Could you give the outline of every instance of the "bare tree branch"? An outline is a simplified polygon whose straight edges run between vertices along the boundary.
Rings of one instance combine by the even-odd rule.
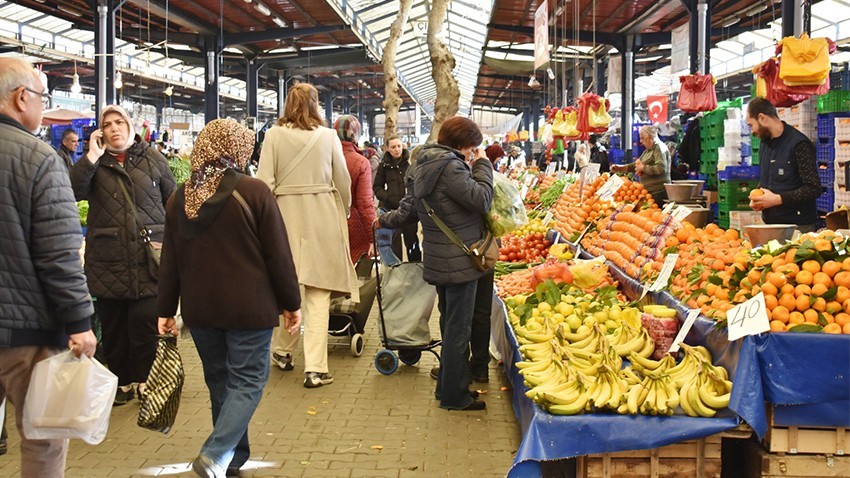
[[[412,0],[399,0],[399,14],[391,26],[390,35],[384,48],[381,61],[383,66],[385,85],[385,98],[383,102],[386,120],[385,119],[384,138],[386,139],[397,135],[397,122],[399,110],[402,104],[400,96],[395,61],[399,43],[408,19],[412,4]]]

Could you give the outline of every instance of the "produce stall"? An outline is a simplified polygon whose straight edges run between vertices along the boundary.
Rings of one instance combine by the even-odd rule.
[[[715,436],[746,423],[771,446],[791,452],[843,453],[843,429],[834,434],[834,451],[808,450],[800,444],[798,429],[847,427],[850,423],[850,335],[840,335],[847,306],[842,265],[848,246],[847,240],[829,235],[804,237],[792,243],[754,248],[736,233],[711,226],[701,229],[682,222],[687,212],[662,211],[648,201],[638,184],[623,180],[628,187],[607,193],[608,175],[588,181],[585,177],[566,187],[544,219],[550,229],[544,238],[539,237],[542,222],[536,222],[522,232],[525,242],[508,237],[496,283],[506,301],[494,300],[494,338],[513,389],[515,412],[523,430],[523,441],[509,476],[539,476],[540,462],[573,457],[608,457],[600,462],[590,459],[580,461],[580,473],[618,456],[643,456],[607,454],[632,450],[654,450],[647,455],[656,461],[664,446]],[[577,259],[605,261],[610,278],[599,283],[596,293],[613,284],[631,300],[664,305],[675,310],[680,325],[694,308],[699,312],[683,342],[707,347],[714,365],[725,368],[733,385],[727,407],[722,407],[713,418],[687,416],[679,410],[648,416],[598,404],[561,416],[568,408],[534,395],[536,384],[529,380],[528,367],[535,367],[528,355],[526,333],[517,328],[515,295],[530,297],[537,291],[542,271],[554,280],[572,280],[552,265],[556,260],[568,261],[580,243]],[[760,293],[767,295],[771,331],[729,341],[726,326],[727,314]],[[688,256],[675,262],[675,270],[660,288],[646,293],[644,289],[658,279],[668,255]],[[532,249],[555,242],[547,253],[525,251],[530,241]],[[798,290],[805,292],[798,308],[788,303]],[[688,447],[703,450],[706,442],[688,442]],[[576,333],[575,327],[567,326],[566,337]],[[812,308],[812,317],[802,311]],[[560,338],[565,346],[572,341]]]

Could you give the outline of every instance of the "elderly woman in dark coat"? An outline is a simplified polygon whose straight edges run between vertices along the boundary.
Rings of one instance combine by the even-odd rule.
[[[249,457],[247,426],[259,403],[268,378],[270,346],[273,328],[280,324],[292,333],[300,327],[300,291],[285,227],[273,194],[262,181],[241,174],[251,154],[254,142],[253,133],[232,120],[215,120],[207,125],[199,136],[192,152],[192,177],[168,201],[160,274],[158,307],[160,333],[176,333],[174,316],[180,299],[183,320],[190,328],[202,365],[212,404],[213,430],[192,465],[194,472],[203,477],[234,476]],[[278,319],[282,312],[284,324]]]
[[[437,143],[424,145],[417,156],[413,180],[413,197],[405,196],[398,210],[377,218],[381,227],[398,227],[418,217],[423,226],[424,279],[437,287],[441,317],[442,353],[436,391],[441,407],[454,410],[482,410],[487,405],[468,389],[470,374],[470,365],[468,355],[473,317],[478,289],[485,286],[482,281],[492,282],[492,271],[480,271],[473,267],[470,257],[449,239],[429,215],[423,200],[433,209],[433,213],[447,225],[467,246],[483,238],[486,232],[484,215],[490,208],[493,197],[493,165],[482,150],[476,148],[481,144],[483,137],[476,124],[467,118],[454,117],[442,124]]]

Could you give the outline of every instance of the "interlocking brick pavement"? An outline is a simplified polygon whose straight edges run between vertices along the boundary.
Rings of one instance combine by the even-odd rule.
[[[498,477],[507,474],[521,440],[520,429],[513,414],[510,393],[499,388],[507,384],[500,369],[491,362],[490,383],[473,386],[486,391],[487,410],[478,412],[452,412],[440,409],[433,395],[434,382],[428,374],[436,359],[426,352],[417,366],[402,366],[391,376],[383,376],[373,367],[374,356],[381,348],[376,327],[377,303],[367,325],[365,351],[361,357],[353,358],[347,344],[331,348],[329,360],[335,383],[316,389],[303,388],[302,356],[296,355],[296,371],[283,372],[273,367],[263,398],[249,428],[252,456],[242,477],[416,478],[421,477]],[[107,440],[95,447],[73,439],[67,459],[66,478],[183,477],[196,476],[187,468],[211,429],[208,392],[204,385],[200,361],[191,340],[178,341],[187,375],[180,410],[172,431],[167,436],[137,427],[138,401],[113,409]],[[0,457],[0,477],[20,477],[19,438],[14,426],[9,426],[9,454]],[[432,334],[438,335],[437,314],[432,317]],[[10,407],[8,422],[14,424],[14,414]]]

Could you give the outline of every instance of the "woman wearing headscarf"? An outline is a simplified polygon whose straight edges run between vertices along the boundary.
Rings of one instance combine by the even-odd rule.
[[[304,333],[305,387],[314,388],[333,383],[333,376],[329,373],[327,357],[329,314],[331,295],[350,296],[355,303],[359,301],[358,283],[349,251],[348,229],[346,220],[351,202],[350,179],[340,140],[335,131],[325,126],[319,111],[318,93],[312,85],[301,83],[292,87],[286,97],[285,114],[278,121],[276,126],[267,131],[256,176],[272,189],[285,222],[289,225],[289,240],[300,285],[304,287]],[[297,345],[297,338],[280,329],[273,337],[272,363],[285,370],[293,370],[292,351]]]
[[[201,360],[212,406],[213,430],[192,465],[195,472],[203,477],[238,476],[238,470],[249,459],[248,424],[260,401],[269,373],[268,357],[273,329],[280,324],[279,314],[283,313],[283,328],[292,333],[300,326],[300,292],[286,230],[273,195],[263,182],[241,174],[251,157],[254,141],[253,133],[233,120],[214,120],[200,132],[191,157],[191,177],[168,202],[160,274],[158,309],[160,334],[176,333],[174,316],[180,299],[183,321],[190,329]]]
[[[88,225],[86,236],[85,271],[91,295],[96,298],[95,307],[102,326],[102,339],[106,361],[110,369],[118,378],[119,387],[114,405],[123,405],[135,396],[132,384],[137,384],[141,394],[155,356],[157,336],[156,298],[157,290],[156,270],[150,264],[146,245],[140,235],[142,227],[151,240],[161,243],[165,219],[165,205],[176,186],[167,162],[160,152],[136,135],[132,120],[122,106],[110,105],[100,111],[100,128],[92,132],[85,160],[77,161],[71,170],[71,180],[76,200],[89,200]]]
[[[373,241],[371,227],[376,217],[373,196],[371,171],[369,162],[357,147],[357,140],[360,135],[360,125],[356,117],[349,115],[341,115],[334,123],[334,129],[340,139],[351,182],[352,199],[348,221],[348,229],[350,245],[350,254],[352,262],[356,263],[363,255],[368,254]]]

